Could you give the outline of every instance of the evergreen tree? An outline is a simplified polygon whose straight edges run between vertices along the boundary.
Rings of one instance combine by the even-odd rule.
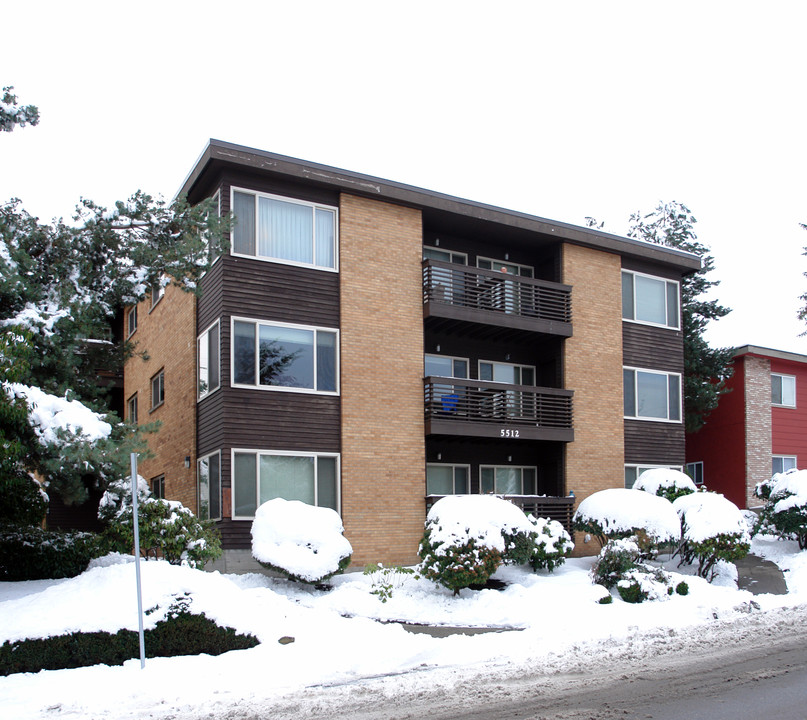
[[[702,335],[709,321],[726,316],[730,309],[704,297],[705,293],[718,285],[719,281],[711,280],[706,277],[714,268],[714,259],[709,253],[709,248],[698,241],[694,228],[697,221],[685,205],[675,202],[659,204],[655,210],[648,214],[634,213],[630,219],[631,225],[627,236],[693,253],[701,258],[702,266],[700,270],[684,277],[681,283],[681,297],[684,343],[684,395],[685,427],[688,432],[694,432],[702,427],[708,414],[717,406],[720,395],[726,392],[726,381],[732,374],[733,348],[711,348]]]
[[[99,368],[116,371],[135,350],[131,344],[115,342],[114,324],[120,321],[120,309],[144,300],[153,287],[171,283],[191,293],[221,247],[228,220],[219,218],[211,200],[192,207],[182,197],[170,205],[139,191],[109,210],[83,198],[70,224],[60,220],[44,224],[23,209],[19,200],[0,202],[0,493],[11,480],[35,472],[68,503],[86,500],[85,478],[89,476],[101,486],[127,473],[129,451],[144,450],[143,433],[155,428],[151,426],[134,427],[105,412],[107,399],[96,375]],[[52,432],[44,432],[41,408],[35,413],[30,388],[38,388],[64,404],[76,400],[97,413],[103,413],[112,430],[103,437],[55,423]],[[7,87],[0,108],[0,123],[4,131],[38,122],[38,111],[32,105],[21,109]],[[100,418],[87,416],[95,426]]]

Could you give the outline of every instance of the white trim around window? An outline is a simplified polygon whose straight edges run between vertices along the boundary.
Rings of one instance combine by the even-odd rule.
[[[771,372],[771,404],[776,407],[796,408],[796,376]]]
[[[682,423],[682,374],[631,367],[623,367],[623,384],[624,418],[648,421]]]
[[[677,281],[628,270],[622,270],[622,320],[641,324],[680,330],[680,285]]]
[[[258,320],[239,317],[231,317],[231,386],[272,391],[339,395],[339,329]]]
[[[537,466],[496,465],[480,465],[479,473],[480,485],[480,492],[484,494],[491,493],[510,495],[533,495],[537,494],[538,476]]]
[[[221,467],[221,451],[216,451],[197,459],[197,499],[198,517],[203,520],[218,520],[222,518]]]
[[[772,455],[772,475],[788,471],[788,470],[797,468],[798,464],[797,455]]]
[[[197,339],[197,401],[206,397],[220,388],[221,384],[220,370],[221,366],[220,357],[220,321],[216,319]]]
[[[624,484],[626,489],[631,489],[640,475],[646,470],[662,468],[667,469],[682,470],[681,465],[657,464],[633,464],[629,463],[624,465]]]
[[[478,379],[482,381],[493,382],[500,382],[506,384],[534,386],[536,377],[535,366],[524,365],[505,362],[482,360],[478,360]],[[506,375],[511,377],[502,377]]]
[[[338,272],[338,207],[300,200],[238,187],[231,187],[231,210],[234,216],[231,238],[230,251],[231,255],[296,266]]]
[[[438,463],[427,463],[426,470],[426,495],[441,495],[464,494],[470,493],[470,486],[471,470],[470,465],[464,464]]]
[[[468,261],[468,254],[442,248],[435,246],[423,245],[423,259],[433,259],[444,262],[456,264],[467,265]]]
[[[132,336],[137,329],[137,305],[133,305],[128,309],[127,316],[127,339]]]
[[[233,448],[231,452],[232,516],[233,520],[245,520],[254,518],[255,510],[264,502],[279,497],[289,500],[298,500],[315,506],[329,507],[339,513],[341,508],[340,457],[339,453],[303,452]]]
[[[684,468],[684,472],[692,479],[695,484],[699,486],[703,484],[704,480],[704,462],[702,461],[687,462]]]

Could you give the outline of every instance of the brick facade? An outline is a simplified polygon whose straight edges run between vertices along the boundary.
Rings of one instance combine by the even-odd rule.
[[[353,563],[359,565],[380,559],[393,564],[414,563],[425,517],[425,452],[423,398],[423,311],[421,265],[422,249],[421,213],[417,210],[343,194],[340,203],[341,379],[342,411],[342,513],[346,534],[354,548]]]
[[[128,419],[129,400],[136,392],[138,401],[138,423],[142,425],[159,421],[162,427],[147,436],[148,446],[155,457],[139,461],[138,472],[148,481],[160,475],[165,475],[165,497],[178,501],[195,512],[197,508],[195,450],[196,426],[196,351],[195,296],[169,285],[163,298],[152,307],[149,297],[137,306],[137,329],[129,339],[134,342],[136,355],[126,362],[124,370],[124,397]],[[152,409],[151,380],[161,369],[164,373],[164,403]],[[185,457],[190,457],[190,468],[185,467]]]
[[[566,488],[574,492],[578,502],[593,493],[603,489],[624,486],[624,442],[622,352],[621,264],[618,255],[572,245],[564,244],[562,258],[563,282],[573,286],[572,305],[574,335],[565,341],[564,358],[564,385],[574,391],[574,420],[575,440],[566,447]],[[582,548],[578,538],[578,553],[598,551],[597,546]]]
[[[757,483],[769,479],[771,474],[772,438],[771,396],[771,359],[746,355],[744,362],[745,428],[745,484],[746,506],[751,507],[759,504],[759,500],[754,497],[754,489]]]

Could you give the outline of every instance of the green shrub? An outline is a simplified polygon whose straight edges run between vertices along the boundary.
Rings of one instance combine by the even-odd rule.
[[[414,576],[414,579],[419,579],[419,576],[413,568],[397,566],[385,567],[380,563],[372,563],[365,566],[363,574],[371,577],[371,594],[376,595],[384,604],[392,597],[393,591],[401,587],[407,576]]]
[[[564,563],[574,546],[570,536],[559,522],[545,518],[531,519],[536,528],[537,535],[533,543],[533,552],[529,562],[534,570],[545,569],[550,572]]]
[[[616,586],[620,596],[626,603],[640,603],[647,599],[647,593],[642,588],[639,582],[635,579],[625,579],[619,581]]]
[[[691,554],[698,562],[697,574],[711,582],[714,578],[717,568],[718,561],[734,562],[745,557],[750,549],[750,543],[746,534],[740,533],[719,533],[698,543],[688,540],[684,540],[685,549],[681,556],[685,557]]]
[[[534,531],[527,532],[521,531],[511,532],[503,531],[502,534],[505,544],[505,550],[502,556],[502,563],[509,565],[522,565],[530,563],[535,552],[538,533]]]
[[[100,632],[79,632],[61,636],[4,643],[0,648],[0,675],[9,675],[14,673],[82,667],[98,664],[121,665],[127,660],[139,657],[138,633],[130,630],[121,630],[116,633]],[[233,628],[219,626],[203,614],[195,614],[185,611],[171,615],[156,623],[155,628],[144,631],[144,642],[146,658],[201,654],[218,655],[231,650],[252,648],[259,643],[253,635],[238,634]]]
[[[640,549],[634,536],[626,539],[616,539],[608,541],[602,549],[591,571],[593,581],[609,589],[613,588],[628,572],[636,567],[640,554]]]
[[[431,543],[431,528],[427,527],[421,542],[419,553],[421,560],[420,571],[423,576],[453,591],[454,595],[459,595],[460,589],[473,585],[484,585],[498,568],[502,561],[502,556],[499,551],[476,542],[473,538],[467,539],[463,542],[449,543]]]
[[[305,583],[311,585],[321,585],[336,575],[341,574],[350,566],[352,556],[348,555],[339,559],[337,565],[331,571],[313,578],[299,575],[285,567],[279,566],[266,561],[258,560],[259,564],[265,568],[282,576],[287,578],[292,581]],[[322,589],[330,589],[330,586],[325,585]]]
[[[600,598],[598,601],[599,604],[611,604],[613,601],[613,597],[609,594]]]
[[[681,581],[676,585],[675,590],[678,595],[684,596],[688,595],[689,590],[689,586],[685,581]]]
[[[45,530],[39,527],[12,527],[0,529],[0,581],[15,581],[39,579],[50,579],[74,577],[82,573],[93,558],[102,555],[103,551],[99,536],[92,533],[69,531]]]
[[[32,477],[23,474],[4,477],[0,477],[0,527],[10,525],[33,526],[39,525],[44,518],[49,501],[47,495],[38,483]]]

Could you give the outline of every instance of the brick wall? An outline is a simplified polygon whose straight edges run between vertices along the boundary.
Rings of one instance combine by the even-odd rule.
[[[578,503],[590,494],[603,489],[624,486],[624,437],[622,359],[621,261],[618,255],[567,244],[563,246],[562,269],[562,282],[572,285],[572,310],[573,336],[564,342],[564,386],[574,391],[574,442],[568,444],[566,452],[566,490],[573,490]],[[591,554],[600,549],[593,541],[584,546],[578,533],[576,554]]]
[[[425,456],[423,391],[422,238],[420,211],[344,194],[340,202],[341,381],[342,410],[342,512],[346,535],[354,547],[353,563],[359,565],[372,561],[398,564],[414,562],[425,519]]]
[[[770,478],[771,472],[772,438],[770,359],[746,356],[743,359],[745,368],[744,379],[745,407],[745,487],[747,508],[761,504],[754,496],[754,488],[757,483]]]
[[[148,445],[155,458],[141,460],[138,466],[139,474],[149,480],[161,474],[165,475],[165,498],[179,501],[196,513],[197,507],[196,492],[195,441],[196,409],[196,351],[195,296],[169,285],[162,299],[152,308],[150,297],[137,306],[138,320],[137,329],[130,339],[136,343],[136,353],[145,352],[147,360],[136,354],[126,362],[124,376],[124,397],[127,415],[129,399],[136,393],[138,398],[138,421],[141,425],[158,421],[163,423],[156,433],[148,435]],[[164,370],[164,403],[152,410],[151,395],[151,380],[161,369]],[[184,461],[188,455],[191,459],[190,468],[185,468]]]

